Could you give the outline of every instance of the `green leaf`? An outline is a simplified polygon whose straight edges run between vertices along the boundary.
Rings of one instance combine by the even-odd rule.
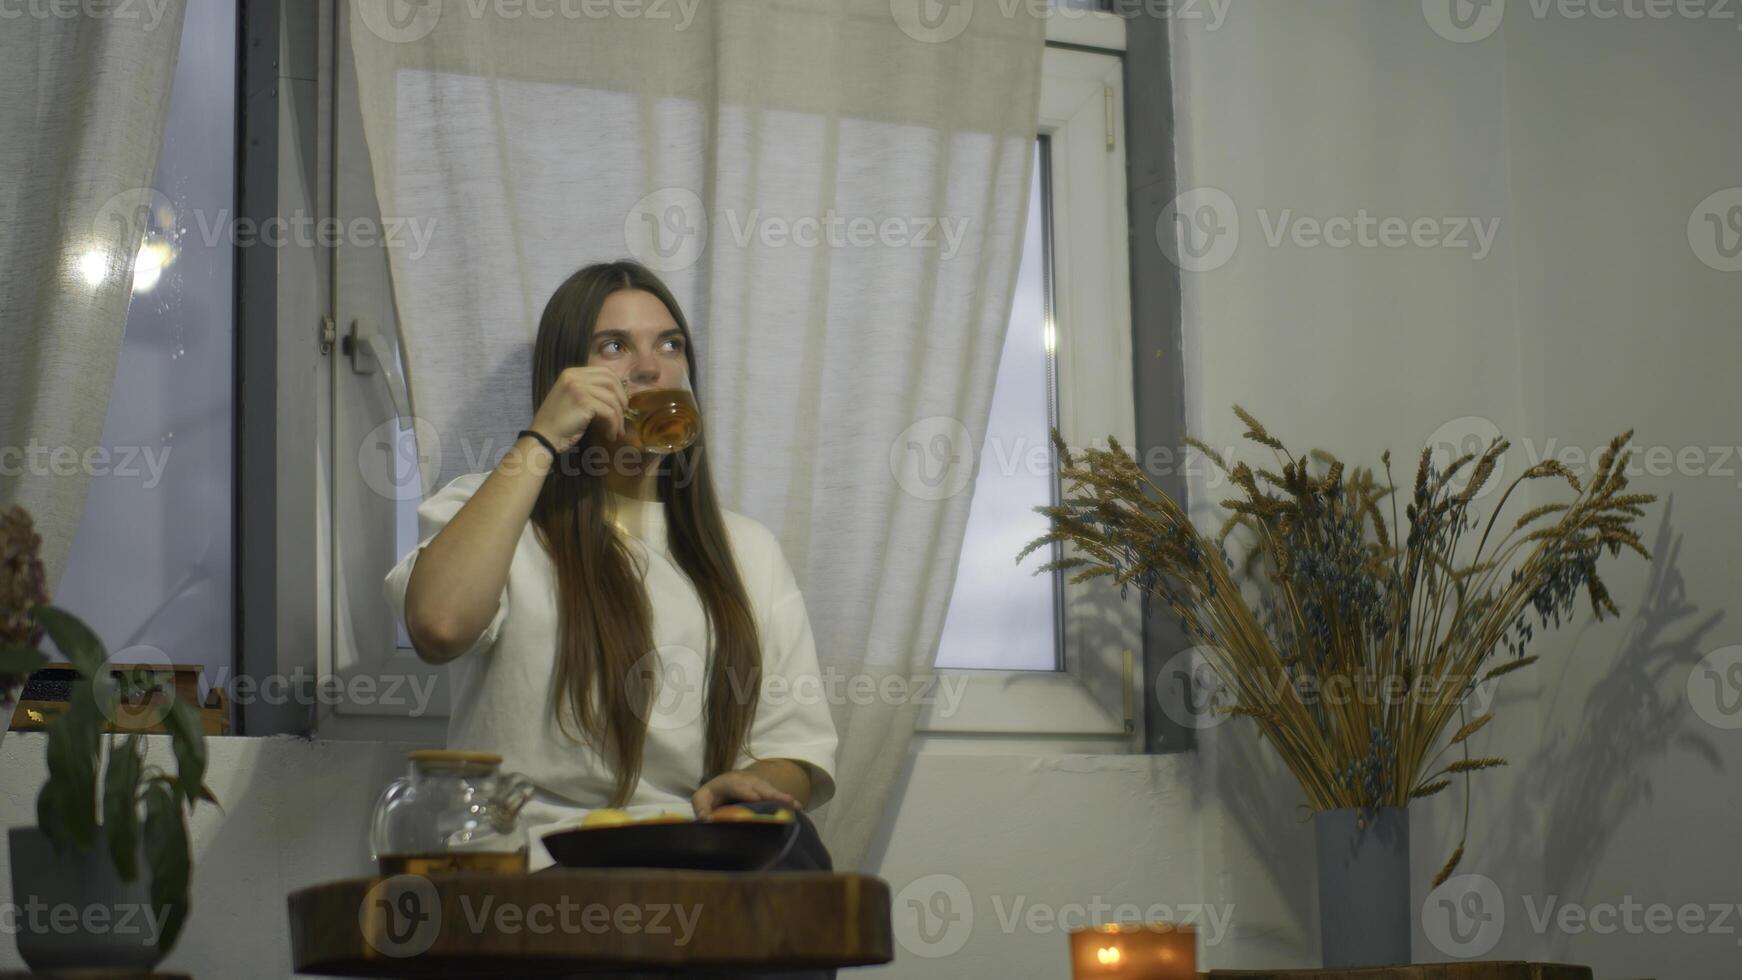
[[[176,782],[190,806],[198,799],[204,783],[207,761],[207,752],[198,711],[185,701],[177,699],[172,702],[169,713],[164,720],[166,729],[171,736],[173,749],[177,762]]]
[[[165,780],[154,780],[146,788],[143,842],[145,854],[151,872],[150,893],[155,910],[164,916],[163,932],[159,940],[159,948],[167,952],[176,940],[188,914],[190,867],[189,843],[180,802],[170,783]]]
[[[115,863],[123,881],[133,882],[137,876],[137,850],[139,835],[137,800],[139,789],[144,747],[140,735],[129,736],[116,747],[112,747],[105,774],[103,801],[103,826]]]
[[[45,754],[49,776],[40,793],[38,811],[41,828],[58,846],[69,841],[86,848],[95,847],[97,832],[95,785],[104,718],[98,703],[97,685],[90,678],[82,678],[72,685],[68,707],[46,723],[47,744]]]
[[[101,641],[87,624],[72,614],[51,605],[40,604],[33,607],[30,612],[33,619],[44,628],[60,653],[86,678],[94,677],[103,668],[108,656]]]
[[[29,647],[0,647],[0,677],[26,677],[40,669],[49,662],[47,657],[37,650]]]
[[[62,811],[61,794],[50,792],[50,784],[46,784],[39,793],[37,801],[37,824],[51,840],[58,852],[61,848],[65,840],[64,836],[56,836],[62,826],[64,818]]]

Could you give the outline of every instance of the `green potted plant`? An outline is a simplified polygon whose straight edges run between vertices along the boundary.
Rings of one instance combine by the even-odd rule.
[[[40,541],[22,507],[0,509],[0,600],[0,676],[25,677],[49,661],[36,647],[45,635],[76,672],[65,709],[46,723],[45,755],[49,774],[37,798],[37,826],[8,830],[14,903],[22,909],[17,936],[20,956],[38,972],[100,967],[150,971],[173,947],[188,914],[191,859],[185,812],[202,799],[218,803],[204,782],[207,754],[198,709],[176,696],[171,675],[157,667],[112,665],[102,642],[82,620],[47,602],[38,555]],[[176,762],[174,773],[148,762],[145,729],[162,722]],[[76,927],[51,911],[66,905],[78,911]]]
[[[1079,569],[1072,582],[1110,575],[1125,595],[1132,584],[1167,604],[1214,675],[1226,713],[1250,717],[1298,781],[1313,811],[1318,848],[1321,939],[1326,967],[1410,962],[1407,804],[1464,780],[1466,828],[1470,773],[1505,764],[1503,759],[1471,757],[1470,738],[1493,719],[1490,711],[1471,718],[1471,694],[1480,684],[1535,661],[1523,652],[1536,634],[1568,617],[1581,590],[1598,618],[1618,612],[1595,569],[1600,555],[1628,549],[1650,559],[1632,525],[1655,496],[1626,493],[1629,432],[1613,440],[1586,481],[1554,459],[1531,466],[1509,484],[1484,522],[1475,507],[1509,445],[1501,438],[1440,468],[1424,449],[1400,521],[1387,451],[1384,480],[1317,450],[1298,458],[1237,405],[1248,439],[1273,456],[1275,468],[1230,463],[1198,440],[1186,440],[1224,473],[1235,490],[1218,534],[1205,534],[1118,444],[1084,451],[1085,466],[1051,433],[1070,490],[1059,505],[1036,508],[1051,518],[1051,531],[1026,545],[1016,560],[1051,542],[1070,542],[1077,551],[1037,570]],[[1564,481],[1572,499],[1542,504],[1502,524],[1501,514],[1515,489],[1526,480]],[[1462,840],[1432,884],[1446,881],[1465,853]],[[1239,569],[1226,544],[1238,532],[1247,547]]]

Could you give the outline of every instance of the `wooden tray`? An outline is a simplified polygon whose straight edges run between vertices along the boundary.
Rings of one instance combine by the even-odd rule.
[[[297,973],[352,977],[551,976],[610,969],[811,969],[889,963],[894,957],[888,883],[872,875],[818,871],[732,872],[653,869],[550,869],[531,874],[504,875],[470,872],[347,879],[303,888],[288,896],[293,971]],[[570,907],[570,928],[558,928],[552,910]],[[641,925],[627,929],[614,927],[633,913]],[[678,908],[688,911],[687,931],[674,917]],[[654,923],[657,908],[664,908],[662,932]]]

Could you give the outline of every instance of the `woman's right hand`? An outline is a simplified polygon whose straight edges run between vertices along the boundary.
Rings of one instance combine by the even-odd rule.
[[[551,440],[558,452],[566,451],[578,442],[595,419],[605,418],[604,432],[611,438],[620,440],[625,432],[624,413],[627,408],[627,393],[619,376],[607,367],[583,366],[564,369],[536,411],[531,427]]]

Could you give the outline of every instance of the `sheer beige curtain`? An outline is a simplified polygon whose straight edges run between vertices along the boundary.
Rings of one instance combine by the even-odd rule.
[[[86,5],[21,7],[0,29],[0,248],[0,323],[5,353],[0,362],[0,502],[24,506],[35,519],[50,591],[59,582],[84,505],[90,475],[77,463],[102,437],[109,388],[117,365],[137,254],[150,210],[162,197],[150,189],[159,154],[181,36],[184,0],[167,0],[97,13]]]
[[[101,442],[109,393],[119,355],[137,255],[150,209],[161,198],[149,189],[159,155],[181,36],[184,0],[167,0],[96,14],[87,8],[21,7],[0,26],[0,237],[0,460],[0,506],[19,505],[30,512],[40,541],[46,584],[51,596],[60,582],[84,507],[91,474],[80,462]],[[0,688],[0,739],[9,728],[17,687]]]
[[[983,433],[1021,250],[1045,26],[1029,6],[861,0],[646,5],[642,17],[589,16],[589,5],[543,5],[546,17],[463,3],[413,5],[357,0],[348,21],[361,116],[383,217],[431,228],[426,241],[387,248],[409,370],[411,402],[438,486],[460,473],[489,468],[530,416],[529,350],[544,301],[564,276],[588,262],[633,255],[663,274],[694,324],[713,467],[728,506],[761,520],[778,535],[804,590],[841,744],[837,796],[816,815],[839,867],[857,867],[873,837],[914,727],[919,687],[932,668],[969,509],[968,466]]]

